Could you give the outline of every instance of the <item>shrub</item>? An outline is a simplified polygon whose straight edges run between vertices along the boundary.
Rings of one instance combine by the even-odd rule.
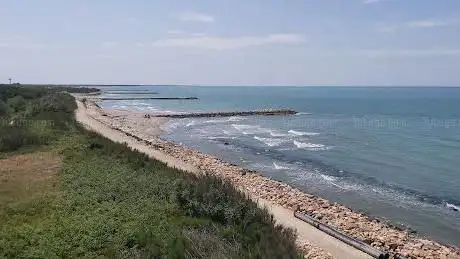
[[[32,101],[27,105],[25,115],[29,117],[35,116],[41,113],[53,112],[55,113],[59,112],[60,113],[72,113],[76,107],[75,101],[74,101],[73,97],[65,93],[50,93],[38,99]],[[64,115],[69,119],[71,116]]]
[[[7,105],[0,99],[0,117],[6,115],[8,111]]]
[[[31,132],[26,128],[0,127],[0,152],[9,152],[14,151],[24,146],[29,145],[35,145],[40,143],[40,140],[39,136]]]
[[[8,99],[7,102],[9,108],[14,112],[18,112],[24,110],[26,106],[26,101],[23,97],[19,95]]]

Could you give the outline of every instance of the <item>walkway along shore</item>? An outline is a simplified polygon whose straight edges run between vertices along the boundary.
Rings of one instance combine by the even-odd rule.
[[[302,251],[309,253],[310,258],[372,258],[366,254],[332,237],[310,225],[294,217],[292,213],[295,209],[337,229],[382,251],[390,251],[392,256],[401,255],[410,258],[460,258],[460,250],[444,246],[436,242],[412,236],[408,232],[396,229],[360,213],[355,212],[343,206],[303,192],[284,183],[275,181],[262,176],[256,172],[239,167],[189,148],[165,141],[158,138],[160,118],[144,118],[142,114],[117,111],[104,111],[88,101],[86,106],[79,102],[76,114],[77,120],[91,129],[115,141],[128,143],[130,147],[134,148],[166,163],[170,166],[176,167],[192,173],[206,172],[230,181],[249,195],[252,199],[269,208],[274,215],[278,223],[297,229],[298,237],[297,244]]]

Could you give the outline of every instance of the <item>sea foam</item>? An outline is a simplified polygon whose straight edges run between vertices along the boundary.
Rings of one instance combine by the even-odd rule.
[[[320,144],[306,143],[294,140],[293,142],[294,144],[297,148],[312,149],[324,149],[325,147],[324,145]]]
[[[232,128],[233,127],[245,135],[259,134],[263,133],[267,133],[271,131],[270,129],[263,128],[258,125],[252,125],[236,124],[232,124]]]
[[[288,133],[299,136],[315,136],[320,134],[321,133],[310,132],[306,132],[293,130],[289,130]]]
[[[277,170],[287,170],[291,168],[283,166],[276,164],[274,161],[273,163],[273,167]]]
[[[287,134],[281,133],[273,131],[270,131],[270,135],[274,137],[284,137],[289,135]]]
[[[257,136],[254,136],[254,139],[258,140],[264,143],[265,144],[270,147],[278,146],[284,142],[286,141],[282,139],[269,138],[265,138]]]
[[[452,210],[456,211],[460,211],[460,208],[456,205],[448,203],[446,203],[446,207]]]

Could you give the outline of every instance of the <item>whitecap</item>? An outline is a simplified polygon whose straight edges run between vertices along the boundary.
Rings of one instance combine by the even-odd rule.
[[[207,136],[207,139],[212,140],[227,139],[229,138],[225,137],[213,136],[209,136],[208,138]]]
[[[240,121],[246,119],[241,117],[235,116],[233,116],[227,119],[229,120],[226,121],[231,122],[235,122]]]
[[[268,146],[271,147],[278,146],[284,142],[285,142],[285,140],[279,139],[270,138],[266,138],[255,136],[254,135],[254,139],[258,140],[262,142]]]
[[[448,203],[446,203],[446,207],[452,210],[456,211],[460,211],[460,207],[456,205]]]
[[[270,131],[270,135],[274,137],[284,137],[289,135],[287,134],[281,133],[274,131]]]
[[[327,181],[334,182],[338,180],[338,178],[336,177],[331,176],[327,175],[321,174],[320,175],[323,179]]]
[[[233,127],[245,135],[258,134],[267,133],[271,131],[270,129],[263,128],[258,125],[246,125],[236,124],[232,124]]]
[[[162,130],[167,132],[171,132],[178,128],[180,125],[180,123],[178,122],[170,122],[172,123],[167,123],[160,126],[160,130],[161,128]]]
[[[310,132],[306,132],[293,130],[289,130],[288,133],[299,136],[315,136],[320,134],[321,133]]]
[[[232,139],[236,139],[236,137],[232,137],[220,136],[211,136],[207,137],[207,139],[212,140],[225,140]]]
[[[321,177],[330,184],[341,189],[346,190],[350,190],[350,186],[344,185],[346,186],[342,186],[336,183],[337,182],[339,178],[337,177],[327,175],[323,174],[320,174]]]
[[[248,125],[240,124],[232,124],[232,128],[233,127],[238,130],[243,131],[241,130],[249,129],[258,128],[259,126]]]
[[[194,121],[192,121],[188,123],[187,122],[186,127],[190,127],[196,124],[196,122]]]
[[[221,119],[218,119],[214,120],[208,120],[203,123],[210,124],[221,123],[225,123],[228,121],[226,120]]]
[[[301,142],[294,140],[293,142],[297,147],[298,148],[315,149],[324,149],[325,147],[324,145],[320,144],[307,143]]]
[[[302,115],[310,115],[313,113],[301,112],[297,112],[295,115],[299,116]]]
[[[291,168],[283,166],[276,164],[274,161],[273,163],[273,167],[277,170],[287,170]]]

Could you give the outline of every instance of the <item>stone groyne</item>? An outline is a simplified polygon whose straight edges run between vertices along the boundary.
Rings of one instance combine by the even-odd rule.
[[[154,117],[175,118],[182,118],[203,117],[217,117],[240,116],[248,116],[261,115],[265,116],[282,115],[292,115],[298,113],[294,110],[290,109],[266,109],[268,110],[245,111],[222,112],[201,112],[192,113],[170,114],[164,114],[154,115]]]
[[[109,94],[113,94],[124,95],[122,94],[131,95],[145,95],[150,94],[154,95],[159,94],[158,92],[140,91],[108,91],[103,93]]]
[[[99,100],[198,100],[198,98],[196,97],[142,97],[124,98],[120,98],[102,97],[104,98],[99,98]]]

